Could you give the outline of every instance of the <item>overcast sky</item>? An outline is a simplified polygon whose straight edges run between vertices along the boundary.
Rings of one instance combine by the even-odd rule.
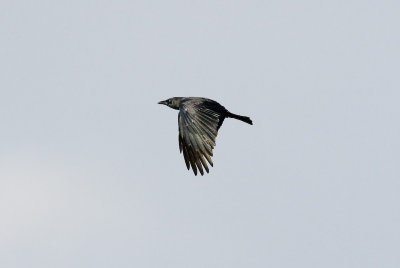
[[[127,1],[19,1],[3,0],[0,8],[0,268],[100,267],[219,267],[363,267],[400,268],[400,129],[399,125],[400,69],[399,1]],[[171,96],[201,96],[217,100],[232,112],[253,118],[253,126],[229,118],[219,132],[210,174],[196,177],[186,168],[178,147],[177,111],[156,103]]]

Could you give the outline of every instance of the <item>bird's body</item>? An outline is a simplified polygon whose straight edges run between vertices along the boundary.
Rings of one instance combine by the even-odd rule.
[[[197,168],[203,176],[205,168],[207,174],[209,171],[207,163],[213,166],[211,158],[214,155],[212,151],[215,145],[215,140],[219,130],[225,118],[234,118],[252,125],[252,120],[248,117],[242,116],[230,113],[228,110],[217,102],[210,99],[195,97],[174,97],[158,103],[163,104],[168,106],[173,109],[179,110],[178,120],[179,130],[179,147],[184,156],[185,162],[188,169],[191,167],[195,175],[197,175]]]

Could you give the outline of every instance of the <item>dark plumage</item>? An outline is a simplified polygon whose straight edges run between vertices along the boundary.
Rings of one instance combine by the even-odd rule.
[[[224,107],[217,102],[210,99],[195,97],[175,97],[162,101],[158,104],[163,104],[173,109],[179,110],[178,120],[179,130],[179,149],[183,154],[188,171],[191,167],[196,176],[198,169],[202,176],[204,173],[203,168],[209,173],[208,163],[213,166],[211,158],[214,155],[212,151],[215,145],[215,141],[218,131],[226,117],[234,118],[252,125],[252,120],[248,117],[238,115],[231,113]]]

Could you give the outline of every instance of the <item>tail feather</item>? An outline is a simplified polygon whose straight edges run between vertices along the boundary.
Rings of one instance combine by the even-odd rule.
[[[238,120],[242,121],[251,125],[253,125],[253,123],[251,119],[249,117],[245,116],[238,115],[228,112],[227,117],[233,118]]]

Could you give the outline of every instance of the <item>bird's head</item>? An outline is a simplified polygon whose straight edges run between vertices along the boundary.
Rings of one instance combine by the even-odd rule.
[[[183,97],[172,97],[174,98],[170,98],[166,100],[158,102],[158,104],[163,104],[173,109],[179,110],[179,105],[182,98]]]

